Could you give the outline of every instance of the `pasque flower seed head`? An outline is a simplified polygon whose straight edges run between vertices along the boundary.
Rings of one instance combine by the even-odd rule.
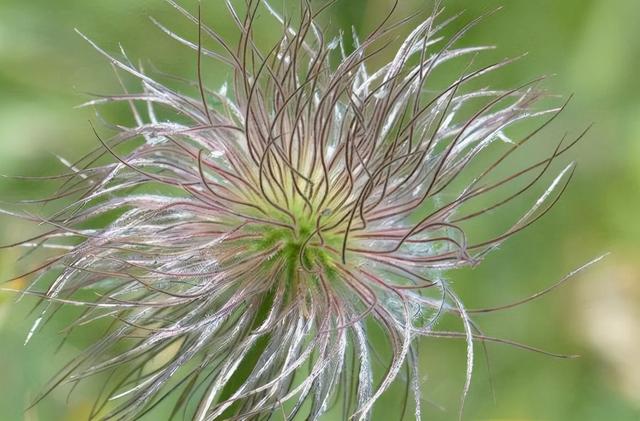
[[[333,39],[316,21],[325,9],[300,0],[295,13],[282,15],[265,1],[227,2],[228,17],[238,28],[234,44],[182,6],[168,1],[197,28],[197,36],[184,38],[154,20],[163,32],[192,50],[198,73],[179,90],[161,82],[167,75],[153,75],[121,51],[113,55],[89,41],[113,66],[125,92],[90,100],[88,107],[117,102],[129,107],[134,125],[116,124],[94,129],[100,146],[75,162],[66,162],[68,173],[52,178],[62,182],[57,193],[42,202],[63,204],[43,217],[27,211],[4,211],[50,227],[46,232],[17,245],[58,250],[58,254],[41,259],[27,275],[33,280],[25,292],[42,298],[40,313],[28,338],[62,306],[80,306],[85,309],[69,329],[83,329],[108,319],[109,332],[65,366],[42,395],[63,382],[76,383],[99,373],[111,373],[103,394],[97,398],[92,417],[103,419],[136,419],[166,398],[175,400],[175,409],[196,420],[269,419],[273,413],[317,419],[337,402],[346,418],[369,419],[375,402],[396,380],[406,383],[415,419],[421,419],[421,384],[417,340],[422,337],[461,337],[467,345],[466,396],[473,367],[474,340],[492,340],[479,332],[453,288],[443,278],[447,270],[478,264],[489,251],[542,216],[557,200],[574,171],[572,164],[560,171],[538,199],[507,229],[490,238],[473,238],[467,229],[535,188],[554,160],[575,142],[561,142],[543,158],[513,171],[509,160],[555,118],[562,108],[539,107],[539,79],[505,91],[474,87],[483,76],[510,63],[510,59],[479,67],[473,59],[489,47],[458,47],[459,39],[481,19],[473,20],[448,39],[442,32],[454,19],[443,20],[440,6],[422,22],[415,16],[399,20],[393,10],[370,34],[347,44],[341,33]],[[221,89],[208,87],[205,60],[212,60],[231,76]],[[273,19],[280,35],[276,43],[267,47],[255,21]],[[460,317],[461,332],[437,330],[436,322],[445,314]],[[537,121],[536,129],[521,137],[511,136],[512,126],[522,121]],[[126,90],[125,74],[140,81],[136,91]],[[397,44],[397,35],[408,32]]]

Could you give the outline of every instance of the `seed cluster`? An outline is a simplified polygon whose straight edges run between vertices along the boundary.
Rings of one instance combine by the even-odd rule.
[[[58,193],[42,202],[66,203],[55,213],[35,219],[29,212],[20,216],[50,225],[51,229],[21,245],[60,250],[27,274],[34,280],[26,292],[44,298],[35,330],[61,306],[76,305],[86,308],[68,330],[110,321],[108,332],[61,371],[42,395],[63,382],[76,383],[99,373],[112,373],[106,389],[97,399],[92,418],[135,419],[169,398],[193,420],[268,419],[277,410],[290,420],[301,414],[315,420],[339,402],[345,418],[369,419],[375,402],[397,378],[407,383],[415,419],[422,417],[417,337],[447,337],[467,340],[467,393],[473,365],[474,340],[492,340],[479,332],[456,294],[442,277],[445,270],[478,264],[489,251],[542,216],[556,202],[572,174],[574,165],[567,166],[523,216],[505,231],[481,240],[469,238],[467,227],[534,188],[555,160],[576,142],[560,143],[547,156],[504,176],[510,158],[555,118],[562,108],[533,108],[545,95],[536,89],[539,79],[510,90],[470,89],[479,78],[514,61],[509,59],[481,67],[474,66],[474,57],[489,47],[456,47],[458,40],[480,20],[474,20],[447,39],[440,34],[454,19],[440,21],[440,8],[419,24],[414,17],[396,21],[393,11],[365,38],[346,47],[342,35],[329,39],[316,21],[320,12],[302,0],[296,19],[280,16],[266,1],[250,0],[241,8],[227,2],[229,16],[238,26],[239,40],[235,46],[180,5],[169,2],[198,28],[198,40],[185,39],[156,21],[158,28],[193,51],[199,65],[196,80],[185,85],[198,91],[193,97],[172,88],[133,64],[123,52],[116,57],[89,41],[117,70],[140,81],[140,91],[97,98],[85,104],[128,103],[136,125],[116,125],[108,136],[95,132],[101,146],[68,166]],[[228,68],[234,77],[220,90],[210,90],[201,63],[209,58]],[[264,49],[254,24],[261,14],[278,21],[282,37],[273,45]],[[515,123],[543,117],[536,129],[518,139],[508,134]],[[461,318],[463,329],[459,332],[437,330],[436,323],[446,313]],[[370,70],[372,63],[388,55],[395,36],[414,25],[387,63]],[[457,64],[461,64],[457,76],[440,87],[437,82]],[[372,347],[372,335],[382,336],[387,343]]]

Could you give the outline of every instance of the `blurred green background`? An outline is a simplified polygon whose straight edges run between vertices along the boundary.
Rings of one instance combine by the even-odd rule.
[[[476,358],[477,367],[464,419],[506,421],[545,420],[640,420],[640,219],[640,0],[452,0],[444,2],[447,16],[464,9],[463,22],[502,5],[503,9],[466,35],[463,45],[494,44],[499,47],[487,59],[530,53],[526,58],[485,80],[499,87],[509,87],[543,74],[555,74],[545,84],[551,91],[564,95],[577,94],[566,113],[545,133],[553,139],[566,130],[576,134],[593,121],[596,127],[569,155],[579,163],[576,175],[560,204],[537,224],[514,237],[477,268],[448,274],[468,307],[497,305],[534,293],[599,254],[612,252],[603,262],[576,276],[571,282],[537,302],[477,319],[487,333],[558,352],[582,355],[577,360],[559,360],[503,346],[489,344],[490,376],[482,355]],[[193,37],[195,31],[161,0],[78,1],[74,0],[0,0],[0,174],[52,174],[62,169],[53,154],[74,158],[96,145],[86,120],[95,118],[92,110],[73,108],[87,98],[86,92],[112,93],[120,91],[107,63],[73,32],[75,26],[112,52],[120,41],[131,57],[152,61],[157,68],[186,75],[194,74],[194,55],[160,33],[147,19],[151,15]],[[0,295],[0,420],[84,420],[102,378],[76,391],[67,402],[67,390],[59,389],[35,409],[23,410],[47,379],[90,338],[78,337],[55,354],[65,320],[64,313],[25,347],[23,343],[33,319],[27,314],[34,302],[27,300],[16,305],[11,295]],[[457,420],[458,402],[464,379],[464,343],[428,340],[421,348],[425,376],[423,414],[427,420]],[[327,27],[371,29],[391,5],[391,0],[340,0],[322,19]],[[34,197],[42,191],[41,185],[0,179],[0,200]],[[0,244],[16,241],[35,231],[16,220],[0,217]],[[0,250],[0,275],[4,280],[27,268],[16,250]],[[374,415],[374,421],[394,420],[399,402],[397,389],[384,397]],[[205,0],[207,22],[223,32],[231,30],[231,21],[217,11],[221,2]],[[401,0],[397,17],[431,4],[423,0]],[[227,75],[211,67],[206,80],[215,88]],[[502,221],[490,217],[484,223],[499,226]],[[193,8],[195,0],[185,0],[181,3]],[[125,118],[107,110],[108,118]]]

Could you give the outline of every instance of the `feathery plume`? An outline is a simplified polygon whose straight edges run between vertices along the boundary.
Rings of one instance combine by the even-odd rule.
[[[544,215],[557,201],[575,171],[573,163],[561,170],[537,201],[506,230],[486,239],[470,238],[467,228],[532,190],[548,171],[552,162],[579,140],[561,142],[543,158],[504,176],[510,158],[548,125],[563,109],[538,107],[540,78],[508,90],[474,89],[474,81],[514,61],[510,58],[478,69],[473,57],[490,47],[456,47],[460,38],[481,20],[476,18],[447,40],[441,32],[454,19],[442,20],[440,6],[408,34],[389,62],[370,69],[389,49],[399,31],[416,21],[416,16],[395,21],[393,10],[370,34],[348,49],[342,34],[330,40],[316,21],[329,4],[317,10],[301,0],[297,19],[282,16],[264,0],[247,0],[241,7],[225,2],[240,37],[233,46],[195,13],[170,0],[170,4],[197,27],[197,39],[185,39],[154,19],[161,31],[194,51],[198,71],[194,81],[184,81],[192,97],[168,86],[132,62],[123,51],[113,55],[87,39],[117,70],[139,80],[140,90],[113,95],[93,99],[85,104],[128,103],[135,125],[109,125],[109,135],[94,131],[100,146],[73,163],[63,160],[69,172],[49,179],[62,181],[56,194],[37,203],[64,203],[44,217],[25,211],[3,211],[50,227],[46,232],[16,245],[60,252],[44,259],[25,275],[33,280],[23,293],[41,298],[41,310],[26,341],[62,306],[80,306],[85,309],[68,331],[104,320],[111,321],[109,331],[56,375],[41,397],[65,381],[74,384],[100,373],[111,373],[104,391],[97,399],[91,418],[128,420],[140,417],[166,398],[175,396],[174,415],[184,408],[188,417],[199,421],[222,419],[269,419],[276,410],[286,419],[317,419],[336,403],[342,406],[345,419],[369,420],[375,402],[397,378],[406,383],[416,420],[422,418],[417,340],[421,337],[460,338],[466,341],[468,357],[463,399],[469,388],[476,340],[510,342],[482,335],[444,275],[447,270],[478,264],[488,252]],[[216,91],[205,85],[202,62],[210,59],[227,68],[233,79]],[[275,20],[281,32],[277,43],[265,49],[255,26],[258,15]],[[461,332],[437,330],[436,323],[445,313],[461,318]],[[513,125],[539,118],[538,128],[519,138],[509,137]],[[448,62],[464,63],[462,72],[438,88]],[[372,347],[373,334],[383,337],[387,344]]]

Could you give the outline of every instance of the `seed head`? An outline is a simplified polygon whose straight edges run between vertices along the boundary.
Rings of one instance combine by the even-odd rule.
[[[575,166],[566,166],[533,205],[505,231],[488,238],[470,238],[468,228],[534,188],[555,159],[576,142],[561,143],[543,158],[504,176],[511,158],[562,110],[540,107],[539,78],[507,91],[472,87],[486,74],[511,63],[511,58],[481,68],[473,63],[476,55],[489,47],[457,47],[458,40],[481,19],[471,21],[448,40],[440,33],[454,19],[442,20],[440,8],[416,25],[416,17],[397,20],[393,11],[367,36],[347,46],[341,33],[331,40],[315,22],[322,11],[301,0],[298,18],[281,17],[266,1],[250,0],[241,8],[227,2],[229,15],[239,30],[235,46],[177,3],[169,2],[197,27],[197,38],[183,38],[155,20],[161,31],[193,50],[198,72],[180,91],[161,82],[167,75],[152,76],[121,52],[114,56],[88,40],[113,65],[117,75],[127,74],[141,83],[136,89],[94,99],[85,104],[128,103],[135,123],[130,128],[122,123],[94,131],[101,146],[68,166],[57,193],[41,202],[64,204],[45,216],[5,211],[50,226],[49,230],[19,245],[59,250],[57,255],[42,259],[28,275],[34,280],[25,292],[43,298],[41,312],[29,337],[60,307],[72,305],[86,308],[68,330],[110,321],[108,332],[61,371],[42,395],[63,382],[76,383],[99,373],[111,373],[103,394],[98,397],[91,417],[105,419],[136,419],[166,398],[175,396],[175,413],[184,408],[189,419],[267,419],[277,410],[288,420],[300,415],[316,420],[338,401],[346,419],[369,419],[375,402],[396,380],[407,383],[416,420],[421,418],[417,339],[421,337],[463,338],[467,345],[466,396],[473,367],[474,340],[493,340],[480,334],[452,287],[443,279],[447,270],[478,264],[487,253],[546,213],[566,186]],[[213,91],[205,83],[204,60],[213,60],[232,74],[229,84]],[[266,47],[255,23],[259,17],[276,20],[281,32],[277,43]],[[461,318],[463,329],[459,332],[437,330],[436,323],[445,313]],[[511,137],[512,125],[539,118],[536,129],[521,137]],[[387,63],[371,68],[391,51],[395,35],[414,25]],[[371,335],[381,336],[387,344],[373,343]]]

